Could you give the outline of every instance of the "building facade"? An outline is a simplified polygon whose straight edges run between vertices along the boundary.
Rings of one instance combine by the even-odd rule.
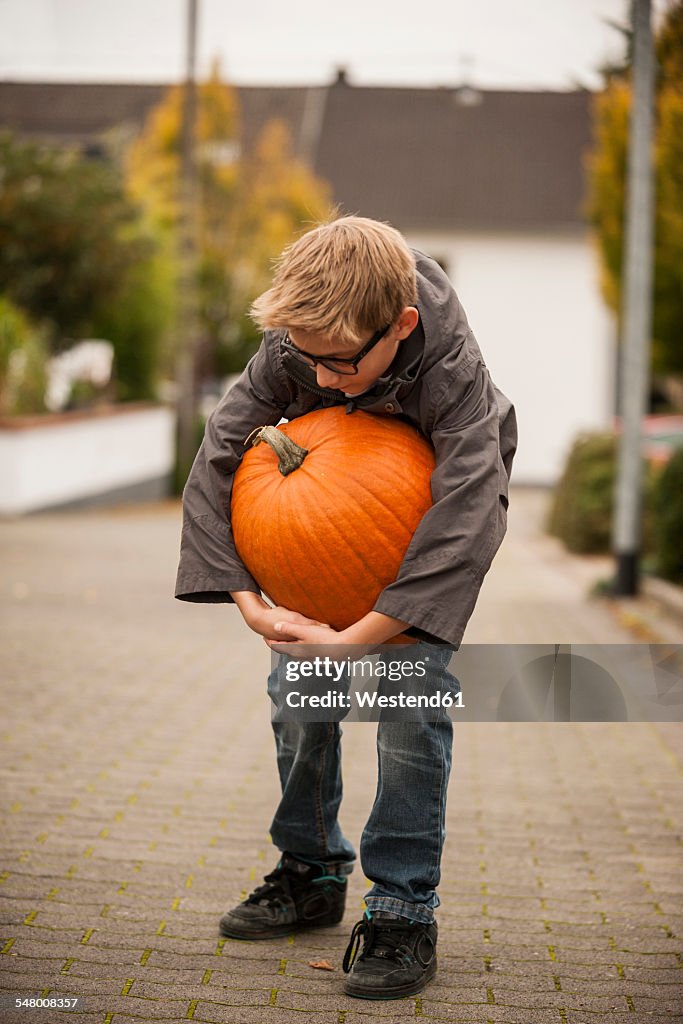
[[[462,301],[493,376],[517,407],[521,439],[512,479],[519,484],[551,485],[557,478],[576,433],[610,426],[614,405],[615,328],[599,294],[597,257],[585,217],[585,155],[591,144],[591,94],[583,91],[559,93],[368,87],[352,86],[342,73],[327,87],[238,87],[242,129],[240,144],[247,151],[266,122],[277,117],[289,126],[295,153],[331,184],[334,200],[343,211],[389,221],[406,235],[411,244],[436,257],[446,269]],[[123,139],[133,136],[167,87],[162,85],[0,82],[0,124],[26,135],[79,146],[94,155],[101,151],[103,136],[116,130]]]

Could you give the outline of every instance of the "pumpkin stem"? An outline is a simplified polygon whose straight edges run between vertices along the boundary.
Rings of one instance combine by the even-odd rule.
[[[244,442],[245,446],[255,434],[256,436],[252,442],[252,446],[256,446],[262,441],[266,442],[275,452],[278,457],[278,468],[281,474],[285,477],[301,466],[309,451],[301,447],[284,433],[272,425],[254,429]]]

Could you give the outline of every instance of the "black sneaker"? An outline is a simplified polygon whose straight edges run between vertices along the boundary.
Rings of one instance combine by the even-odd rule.
[[[437,938],[437,923],[423,924],[385,912],[370,913],[366,910],[364,918],[355,925],[343,961],[343,971],[350,975],[344,985],[345,994],[356,997],[376,1000],[398,998],[418,993],[437,972],[436,946]],[[356,957],[361,938],[365,941],[362,952]]]
[[[219,928],[222,935],[238,939],[268,939],[290,934],[294,930],[330,926],[340,923],[344,913],[347,887],[347,876],[352,870],[352,862],[337,861],[333,862],[304,861],[285,851],[273,872],[265,876],[264,882],[243,902],[222,917]]]

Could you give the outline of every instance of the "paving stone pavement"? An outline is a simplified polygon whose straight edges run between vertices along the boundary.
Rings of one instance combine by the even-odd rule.
[[[37,515],[0,527],[2,639],[2,860],[0,864],[0,996],[84,997],[74,1021],[116,1024],[155,1020],[263,1024],[348,1024],[420,1020],[493,1024],[657,1024],[683,1019],[680,821],[682,726],[629,723],[460,723],[456,728],[441,897],[438,977],[419,998],[367,1004],[342,995],[341,958],[366,885],[357,869],[343,926],[268,942],[242,943],[218,938],[216,917],[248,892],[278,859],[266,833],[278,790],[265,686],[269,653],[232,607],[182,604],[172,598],[179,534],[179,505],[169,502],[144,507]],[[483,590],[467,639],[482,642],[629,642],[633,639],[606,606],[585,598],[588,569],[538,533],[545,495],[521,491],[512,493],[509,535]],[[344,739],[345,799],[341,815],[345,832],[357,842],[375,793],[374,727],[348,724]],[[0,1020],[27,1024],[65,1019],[57,1010],[4,1010]],[[308,961],[323,956],[335,966],[332,972],[313,970]]]

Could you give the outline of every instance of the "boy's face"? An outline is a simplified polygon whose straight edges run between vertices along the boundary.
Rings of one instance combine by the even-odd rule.
[[[417,325],[419,317],[416,307],[406,307],[382,338],[357,365],[357,374],[337,373],[320,363],[315,366],[317,382],[320,387],[338,390],[350,395],[357,395],[369,389],[385,372],[393,361],[401,341],[410,335]],[[370,332],[356,346],[338,345],[321,335],[291,328],[288,333],[292,343],[310,355],[323,357],[327,359],[342,358],[353,358],[369,340]]]

